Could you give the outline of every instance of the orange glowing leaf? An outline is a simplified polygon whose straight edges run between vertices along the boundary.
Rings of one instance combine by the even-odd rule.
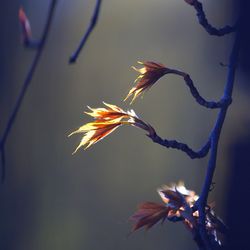
[[[95,108],[87,107],[92,111],[90,112],[84,112],[87,114],[93,117],[98,120],[109,120],[119,118],[123,118],[128,116],[128,114],[123,110],[117,106],[103,102],[105,106],[109,107],[107,108]]]
[[[140,95],[154,85],[155,81],[156,82],[163,76],[169,72],[169,69],[164,66],[164,65],[160,63],[150,62],[151,61],[142,62],[138,61],[138,63],[143,65],[143,67],[141,68],[131,67],[136,71],[140,73],[140,75],[135,79],[136,86],[131,89],[128,94],[124,100],[124,101],[128,99],[131,95],[134,95],[132,99],[131,103]]]
[[[88,107],[91,112],[84,112],[93,117],[95,120],[80,127],[69,135],[70,136],[76,134],[83,133],[84,135],[80,143],[77,147],[74,153],[80,148],[83,147],[88,148],[92,145],[99,141],[111,133],[120,126],[125,124],[135,126],[142,129],[147,131],[150,134],[155,133],[154,129],[148,124],[139,119],[133,110],[127,111],[127,112],[117,106],[110,104],[104,103],[105,108],[92,108]]]
[[[89,123],[86,124],[82,126],[77,130],[71,133],[69,136],[79,133],[85,133],[80,143],[74,152],[75,154],[79,148],[82,147],[86,146],[85,149],[89,148],[89,147],[102,139],[108,135],[121,125],[123,124],[120,122],[121,118],[117,118],[117,119],[110,121],[105,121],[101,122],[97,121]]]

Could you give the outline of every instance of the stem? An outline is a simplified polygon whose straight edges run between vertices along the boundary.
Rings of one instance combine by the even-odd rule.
[[[81,51],[90,35],[97,23],[100,11],[101,1],[103,0],[96,0],[96,3],[92,18],[91,17],[91,21],[87,30],[83,36],[81,41],[78,47],[74,53],[71,56],[69,60],[69,62],[70,64],[75,63]]]
[[[198,158],[202,158],[206,156],[209,151],[210,147],[210,140],[206,141],[208,142],[200,149],[201,150],[195,151],[186,144],[179,142],[175,140],[171,140],[163,139],[155,133],[156,134],[150,135],[148,135],[153,141],[154,142],[159,144],[167,148],[171,148],[179,150],[184,152],[192,159]]]
[[[57,0],[52,0],[50,4],[48,15],[42,36],[41,38],[40,45],[37,50],[34,58],[29,70],[25,79],[16,103],[7,123],[7,124],[0,142],[0,150],[2,162],[2,181],[4,181],[5,177],[5,153],[4,151],[6,142],[9,134],[14,123],[21,106],[25,95],[33,77],[34,73],[36,69],[44,48],[50,28],[54,13]]]
[[[210,35],[219,36],[223,36],[227,34],[229,34],[235,31],[236,30],[236,26],[231,27],[233,26],[226,25],[225,27],[217,29],[209,23],[206,17],[205,13],[203,9],[203,5],[198,0],[194,0],[192,4],[191,4],[194,8],[196,10],[196,14],[198,18],[198,20],[200,24]]]
[[[200,233],[202,238],[206,243],[208,240],[206,229],[205,222],[206,217],[205,210],[205,205],[207,204],[207,200],[214,173],[216,167],[216,163],[218,144],[220,137],[221,132],[227,112],[229,105],[223,105],[218,115],[217,120],[211,134],[211,151],[206,174],[204,185],[203,185],[200,197],[198,201],[199,220],[200,226]],[[239,53],[240,43],[240,37],[239,32],[237,32],[235,40],[230,57],[229,62],[227,81],[224,89],[224,93],[223,98],[228,99],[232,99],[232,94],[234,83],[236,67],[237,62]]]
[[[168,72],[168,74],[173,74],[181,76],[184,80],[190,91],[192,96],[193,96],[197,103],[201,104],[200,105],[210,109],[213,109],[220,108],[225,105],[229,105],[231,102],[231,98],[229,97],[224,97],[219,101],[218,102],[210,101],[205,100],[200,94],[196,87],[195,87],[193,82],[189,75],[186,73],[179,70],[173,69],[169,69]]]

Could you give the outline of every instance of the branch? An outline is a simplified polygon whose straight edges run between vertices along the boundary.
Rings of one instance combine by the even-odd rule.
[[[210,35],[219,36],[223,36],[227,34],[229,34],[235,31],[236,29],[235,25],[234,27],[227,25],[225,27],[221,28],[218,29],[212,26],[208,21],[204,12],[202,3],[197,0],[186,0],[184,1],[191,5],[192,5],[196,11],[196,14],[198,18],[199,23]]]
[[[24,44],[23,44],[25,48],[32,49],[36,50],[39,49],[39,48],[41,45],[39,41],[33,40],[28,40],[24,41]]]
[[[23,100],[34,74],[43,51],[47,38],[50,28],[55,9],[56,4],[58,0],[51,0],[48,15],[42,35],[40,42],[40,46],[38,47],[34,58],[29,70],[25,79],[19,95],[16,103],[7,123],[6,127],[0,141],[0,149],[2,165],[2,181],[4,181],[5,177],[5,147],[6,141],[20,109]]]
[[[199,93],[192,80],[188,74],[182,71],[165,67],[162,63],[156,63],[152,61],[148,61],[144,62],[137,62],[145,67],[139,68],[131,67],[135,70],[140,73],[135,81],[136,85],[129,92],[124,101],[128,99],[132,94],[133,96],[131,103],[142,93],[149,89],[151,87],[161,78],[166,75],[171,74],[177,75],[183,77],[184,80],[196,102],[205,107],[211,109],[220,108],[225,105],[229,105],[231,102],[231,98],[222,98],[219,102],[209,101],[205,100]]]
[[[219,102],[209,101],[205,100],[199,93],[192,80],[188,74],[184,72],[177,70],[173,69],[169,69],[169,73],[177,75],[182,76],[186,84],[189,88],[192,95],[196,101],[198,103],[202,106],[203,106],[210,109],[222,108],[223,106],[231,104],[232,101],[230,97],[226,97],[222,98]]]
[[[197,202],[197,206],[199,213],[200,233],[202,238],[206,243],[208,240],[207,233],[205,227],[205,218],[206,216],[205,211],[205,207],[207,203],[207,200],[215,169],[216,165],[217,152],[219,139],[229,105],[224,105],[221,109],[218,115],[216,123],[212,131],[211,136],[211,152],[208,164],[207,169],[205,180],[199,200]],[[224,99],[232,99],[232,94],[234,83],[236,67],[237,62],[239,53],[240,45],[240,36],[238,31],[235,40],[229,60],[229,64],[227,80],[224,91]]]
[[[79,55],[79,54],[84,46],[87,40],[97,23],[98,19],[102,0],[96,0],[96,3],[92,18],[91,17],[91,21],[87,30],[83,36],[81,41],[77,49],[76,50],[71,56],[69,60],[69,62],[70,64],[75,63]]]
[[[153,134],[148,135],[148,137],[152,139],[152,141],[161,145],[167,148],[171,148],[179,150],[184,152],[192,159],[198,158],[202,158],[206,156],[209,151],[210,147],[210,139],[199,151],[195,151],[192,149],[186,144],[179,142],[175,140],[171,140],[163,139],[155,133]]]

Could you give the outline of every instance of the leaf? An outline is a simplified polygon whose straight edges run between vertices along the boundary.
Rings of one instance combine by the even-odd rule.
[[[27,43],[31,40],[32,36],[31,28],[30,23],[22,7],[20,7],[19,10],[19,22],[21,26],[21,39],[22,43]]]
[[[133,232],[143,227],[147,230],[151,228],[153,226],[160,221],[164,222],[164,221],[167,217],[169,210],[170,209],[161,204],[152,202],[147,202],[143,203],[138,206],[138,209],[129,219],[135,223],[131,231]]]

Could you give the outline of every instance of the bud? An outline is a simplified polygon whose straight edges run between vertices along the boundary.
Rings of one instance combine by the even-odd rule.
[[[21,42],[24,44],[29,43],[32,37],[32,34],[30,24],[28,19],[22,7],[20,7],[19,12],[19,22],[21,26]]]

